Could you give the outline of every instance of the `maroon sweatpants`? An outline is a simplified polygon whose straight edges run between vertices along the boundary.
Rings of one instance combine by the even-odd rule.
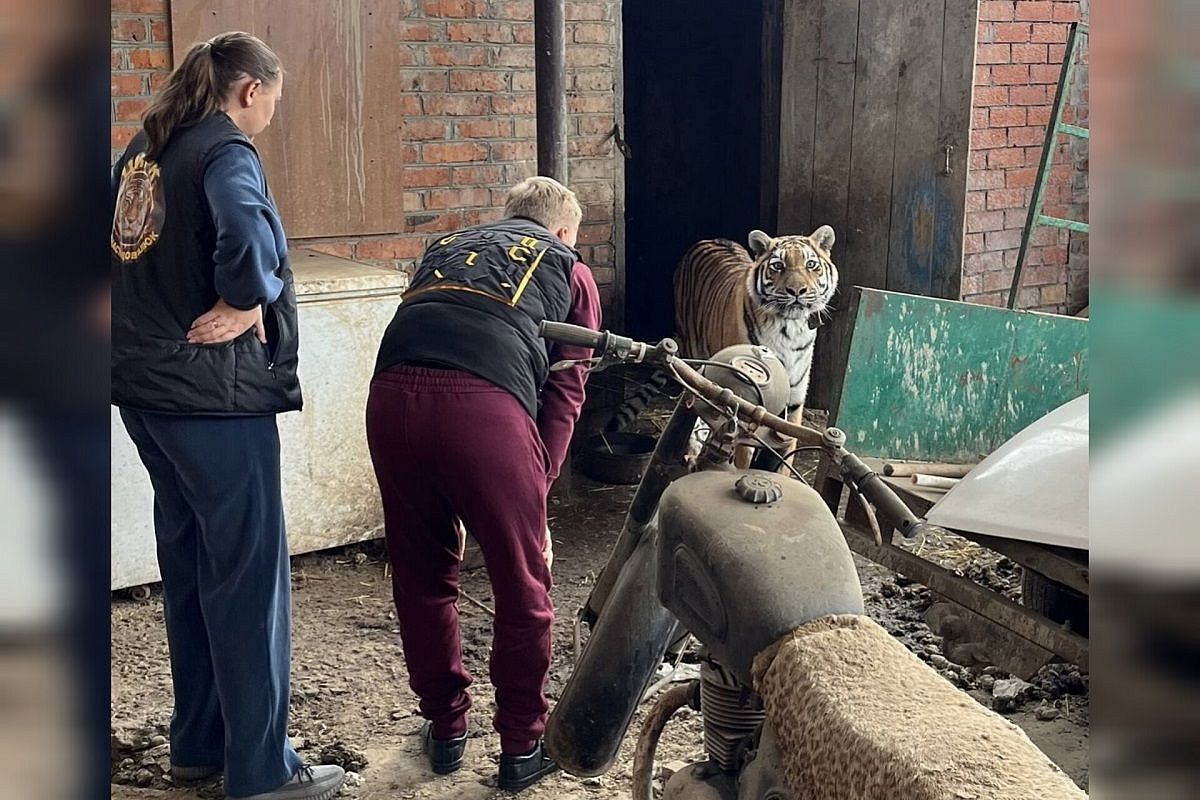
[[[546,519],[546,455],[533,420],[510,393],[469,373],[402,365],[377,375],[371,385],[366,415],[369,446],[383,501],[387,547],[393,573],[393,592],[411,687],[419,698],[421,714],[432,721],[435,738],[450,738],[466,731],[471,678],[462,664],[458,620],[459,546],[455,520],[459,517],[480,545],[492,583],[496,613],[489,675],[496,690],[497,712],[494,722],[505,753],[527,753],[544,731],[548,707],[543,691],[551,660],[551,631],[554,613],[550,595],[551,579],[543,553]]]

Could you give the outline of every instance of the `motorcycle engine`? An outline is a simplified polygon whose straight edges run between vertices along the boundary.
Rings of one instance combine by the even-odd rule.
[[[761,696],[742,684],[730,673],[715,661],[708,659],[702,665],[700,676],[701,709],[703,714],[705,750],[711,760],[728,773],[740,770],[753,744],[755,733],[765,717]]]

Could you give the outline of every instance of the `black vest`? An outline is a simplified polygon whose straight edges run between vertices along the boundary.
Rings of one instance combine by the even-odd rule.
[[[147,159],[145,133],[135,137],[114,169],[120,183],[110,244],[113,288],[112,351],[112,401],[115,405],[149,411],[180,414],[229,415],[267,414],[300,409],[302,402],[297,373],[298,351],[297,311],[292,272],[285,256],[277,272],[285,285],[277,300],[263,309],[268,343],[259,342],[252,328],[231,342],[196,346],[185,339],[193,320],[210,309],[218,301],[212,259],[217,236],[202,183],[207,163],[218,147],[231,143],[253,149],[251,142],[223,112],[175,132],[156,161]]]
[[[375,372],[406,362],[436,363],[470,372],[510,391],[536,419],[540,391],[549,373],[548,346],[536,333],[541,320],[564,321],[571,307],[571,272],[580,256],[543,226],[527,219],[514,218],[466,229],[436,240],[427,250],[413,280],[381,342]]]

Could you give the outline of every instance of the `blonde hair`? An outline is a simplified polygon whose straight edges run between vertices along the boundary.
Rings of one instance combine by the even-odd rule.
[[[582,220],[583,212],[575,193],[554,179],[542,176],[533,176],[523,180],[511,188],[506,197],[504,214],[505,218],[522,217],[530,219],[553,231],[561,227],[577,228]]]

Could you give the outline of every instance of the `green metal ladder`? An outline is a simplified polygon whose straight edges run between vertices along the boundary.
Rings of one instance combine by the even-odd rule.
[[[1081,35],[1088,36],[1088,25],[1077,22],[1071,26],[1052,110],[1052,117],[1048,125],[1038,172],[1035,181],[1034,190],[1023,231],[1007,305],[1010,310],[1015,308],[1023,270],[1034,230],[1037,226],[1047,226],[1079,232],[1088,233],[1090,227],[1086,222],[1049,216],[1043,213],[1044,198],[1052,164],[1057,135],[1063,133],[1085,139],[1089,139],[1089,130],[1072,124],[1064,123],[1062,119],[1066,93],[1072,78]]]

